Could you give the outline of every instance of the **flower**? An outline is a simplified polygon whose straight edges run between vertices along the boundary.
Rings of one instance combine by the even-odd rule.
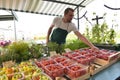
[[[0,46],[3,47],[4,47],[10,44],[12,42],[9,40],[7,41],[0,41]]]

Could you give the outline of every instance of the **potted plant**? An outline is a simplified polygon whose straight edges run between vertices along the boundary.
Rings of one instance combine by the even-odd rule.
[[[54,42],[50,42],[47,44],[49,55],[51,52],[51,56],[53,54],[62,54],[63,51],[64,53],[64,44],[62,44],[60,45]]]
[[[28,60],[32,57],[31,56],[29,53],[29,47],[28,43],[21,41],[17,41],[19,42],[13,42],[13,43],[9,45],[7,49],[8,49],[8,53],[11,54],[12,58],[12,60],[16,60],[14,61],[19,62],[26,60]]]
[[[115,50],[116,48],[115,41],[116,33],[114,29],[113,30],[113,26],[111,29],[109,29],[107,24],[105,22],[101,25],[97,24],[94,26],[93,25],[91,32],[89,29],[90,32],[88,33],[90,34],[84,33],[88,35],[86,35],[84,36],[88,37],[94,45],[100,48],[111,49]],[[86,31],[88,31],[87,29]],[[89,35],[89,37],[87,36]]]
[[[82,48],[84,48],[89,47],[87,45],[78,39],[74,39],[76,40],[72,40],[68,41],[65,45],[65,48],[70,48],[68,49],[74,50]]]
[[[42,57],[44,53],[44,49],[42,48],[45,47],[41,44],[37,44],[33,43],[32,44],[29,49],[29,50],[31,54],[32,58],[41,58]]]

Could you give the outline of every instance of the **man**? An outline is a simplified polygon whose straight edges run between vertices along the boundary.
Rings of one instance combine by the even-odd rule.
[[[71,22],[74,16],[74,10],[72,8],[68,8],[66,9],[65,9],[64,13],[64,17],[62,18],[63,17],[58,17],[54,18],[53,22],[50,27],[47,34],[47,38],[46,43],[50,42],[49,41],[49,37],[50,37],[50,41],[53,42],[55,42],[59,44],[64,44],[66,41],[67,34],[71,32],[72,30],[74,32],[76,36],[86,44],[92,48],[93,49],[98,50],[98,48],[97,48],[83,36],[76,27],[74,23]],[[54,30],[52,29],[54,28]],[[53,30],[53,32],[51,31]],[[51,34],[51,38],[50,36]],[[51,33],[52,32],[52,35]]]

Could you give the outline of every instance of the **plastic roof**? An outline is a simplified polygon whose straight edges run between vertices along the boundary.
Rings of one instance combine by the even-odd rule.
[[[0,0],[0,9],[6,10],[10,10],[23,12],[34,13],[39,14],[50,15],[55,16],[59,16],[63,15],[63,13],[65,9],[65,8],[69,7],[75,9],[75,16],[77,13],[79,7],[79,10],[83,9],[83,8],[93,1],[95,0]]]
[[[18,22],[18,18],[14,11],[10,11],[0,10],[0,21],[4,21],[13,20],[17,20]]]

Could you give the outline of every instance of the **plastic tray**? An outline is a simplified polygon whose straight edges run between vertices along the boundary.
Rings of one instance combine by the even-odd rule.
[[[88,67],[81,65],[78,64],[74,64],[72,65],[68,67],[67,66],[67,71],[66,75],[70,78],[72,79],[77,78],[81,76],[86,74],[88,70]]]
[[[60,64],[52,64],[45,67],[45,73],[47,74],[53,79],[56,77],[63,76],[64,75],[64,71],[65,67],[64,67]]]
[[[67,60],[68,60],[70,59],[64,56],[60,56],[58,57],[52,58],[58,63],[59,63],[63,62]]]

